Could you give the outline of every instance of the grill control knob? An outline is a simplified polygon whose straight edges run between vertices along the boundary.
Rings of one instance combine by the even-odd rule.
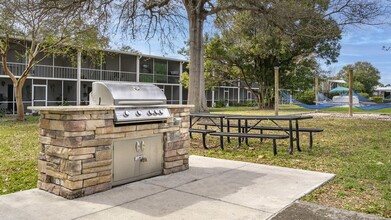
[[[147,115],[150,116],[153,114],[152,110],[148,110]]]
[[[138,110],[138,112],[137,110],[135,114],[138,118],[139,117],[142,115],[142,112]]]
[[[129,111],[124,111],[123,115],[125,118],[129,116],[130,115]]]
[[[155,117],[158,113],[158,111],[156,110],[154,110],[153,114]]]
[[[163,111],[161,110],[159,110],[159,115],[163,115]]]

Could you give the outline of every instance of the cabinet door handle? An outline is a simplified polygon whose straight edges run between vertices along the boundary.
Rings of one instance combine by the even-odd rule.
[[[140,152],[142,150],[140,145],[142,144],[138,141],[137,141],[135,145],[135,148],[136,152]]]

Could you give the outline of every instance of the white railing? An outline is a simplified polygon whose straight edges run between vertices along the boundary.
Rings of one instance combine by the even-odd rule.
[[[77,79],[77,68],[68,67],[64,67],[54,66],[53,70],[54,72],[53,78],[60,78],[73,79]]]
[[[81,68],[81,79],[94,80],[100,80],[101,78],[101,70],[93,69],[87,69],[83,68],[82,70]]]
[[[86,80],[98,80],[119,81],[123,81],[136,82],[136,72],[131,72],[117,71],[107,70],[93,69],[81,68],[81,79]],[[46,65],[36,65],[31,69],[29,76],[33,78],[47,78],[70,79],[77,79],[77,68],[71,67],[54,66]],[[179,76],[173,75],[160,75],[145,73],[140,73],[140,82],[163,83],[179,84]],[[26,67],[26,64],[20,63],[15,63],[9,62],[8,67],[15,76],[21,76]],[[2,68],[0,68],[0,75],[5,75],[5,74]]]
[[[14,63],[8,63],[8,67],[11,72],[12,73],[16,76],[21,76],[23,72],[26,68],[26,64]],[[2,67],[2,66],[1,64],[0,75],[6,75]]]
[[[85,68],[81,70],[82,74],[81,78],[83,79],[90,80],[98,80],[117,81],[131,81],[135,82],[136,80],[136,73],[134,72],[126,72],[107,70],[87,69],[85,69]]]
[[[54,66],[44,65],[35,65],[32,69],[29,74],[30,77],[45,78],[57,78],[76,79],[77,77],[77,68],[69,67]],[[11,72],[16,76],[21,76],[23,72],[26,68],[26,64],[20,63],[16,63],[8,62],[7,65]],[[5,73],[1,67],[0,71],[0,75],[5,75]]]

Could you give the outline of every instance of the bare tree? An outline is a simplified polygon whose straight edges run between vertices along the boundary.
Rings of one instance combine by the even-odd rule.
[[[180,33],[185,33],[186,22],[187,24],[190,49],[190,74],[188,100],[188,104],[194,104],[193,112],[203,112],[207,111],[204,85],[203,48],[203,37],[204,23],[209,16],[214,15],[216,19],[220,19],[221,13],[233,13],[240,10],[251,10],[259,13],[271,15],[267,17],[272,21],[280,16],[290,16],[290,14],[274,14],[274,5],[283,5],[296,4],[298,1],[284,0],[270,0],[266,1],[252,0],[226,0],[222,1],[214,0],[125,0],[115,5],[120,12],[118,19],[124,33],[129,33],[131,37],[135,37],[139,34],[144,34],[145,39],[149,39],[158,36],[162,43],[172,44],[175,37]],[[304,0],[299,2],[305,7],[307,3],[316,7],[327,7],[328,13],[323,16],[328,17],[332,16],[342,25],[363,23],[364,24],[369,24],[377,18],[385,13],[384,8],[381,2],[377,0],[319,0],[314,2],[313,0]],[[287,28],[281,26],[281,30]],[[304,12],[301,16],[305,16]]]
[[[98,22],[102,19],[100,11],[102,5],[97,3],[82,0],[68,1],[50,0],[46,1],[36,0],[0,0],[0,30],[2,35],[0,37],[0,53],[2,61],[2,67],[5,73],[9,76],[13,83],[17,110],[17,120],[24,120],[24,108],[22,100],[22,89],[30,72],[35,65],[48,56],[67,52],[70,45],[73,49],[82,47],[89,48],[98,48],[107,44],[107,40],[101,33],[102,27],[99,27]],[[24,70],[20,76],[12,72],[7,63],[7,57],[13,45],[17,45],[25,49],[25,53],[20,54],[26,61],[26,65]]]

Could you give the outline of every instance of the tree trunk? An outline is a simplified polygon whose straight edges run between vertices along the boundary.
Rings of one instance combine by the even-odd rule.
[[[6,53],[1,54],[2,62],[2,67],[4,71],[10,78],[13,83],[14,92],[15,96],[17,111],[16,120],[20,121],[24,121],[25,118],[24,113],[24,109],[22,97],[22,90],[25,82],[27,78],[28,73],[32,67],[32,60],[29,61],[28,65],[20,78],[18,80],[15,76],[10,70],[7,65],[7,57]]]
[[[24,113],[24,107],[22,97],[22,91],[24,83],[19,80],[15,83],[14,84],[15,96],[17,111],[16,120],[20,121],[24,121],[25,118]]]
[[[205,89],[204,73],[203,52],[203,27],[204,19],[202,15],[195,10],[188,13],[189,20],[190,46],[190,60],[189,81],[188,104],[194,105],[194,108],[191,109],[191,112],[207,112],[208,110],[206,102]]]

